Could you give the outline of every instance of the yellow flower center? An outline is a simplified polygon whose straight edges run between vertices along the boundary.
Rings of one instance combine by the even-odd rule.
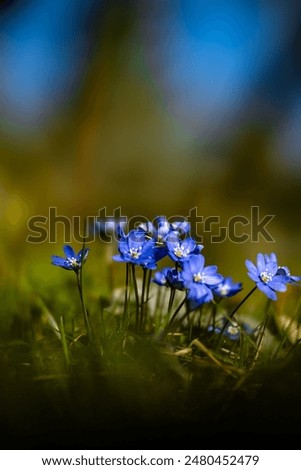
[[[266,271],[262,271],[260,275],[260,280],[261,278],[262,282],[266,284],[272,280],[273,276],[269,273]]]
[[[221,296],[226,296],[229,292],[229,288],[227,286],[223,286],[219,288],[219,292]]]
[[[202,280],[202,276],[200,272],[197,273],[193,275],[194,282],[201,282]]]
[[[130,256],[134,259],[138,259],[141,253],[141,247],[137,248],[131,248],[129,251]]]
[[[68,258],[68,261],[71,266],[75,268],[78,268],[80,265],[77,260],[76,258],[72,257],[73,258]]]
[[[186,255],[184,253],[180,246],[179,245],[174,251],[175,256],[179,258],[181,258]]]
[[[237,335],[239,333],[239,329],[238,327],[234,325],[230,325],[227,330],[229,334],[233,335]]]

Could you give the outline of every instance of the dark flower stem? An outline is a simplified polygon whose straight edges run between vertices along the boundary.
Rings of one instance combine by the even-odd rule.
[[[146,293],[145,306],[144,323],[146,320],[147,313],[148,309],[148,304],[150,289],[151,279],[152,275],[152,271],[150,270],[148,270],[148,275],[146,285]],[[145,328],[145,325],[144,326]]]
[[[209,322],[207,326],[207,329],[210,326],[212,326],[213,330],[214,330],[216,323],[216,318],[217,310],[218,304],[217,306],[216,300],[213,304],[212,310],[211,314],[209,318]]]
[[[85,305],[83,293],[83,269],[84,261],[85,245],[86,241],[87,223],[86,218],[84,221],[84,237],[82,249],[82,256],[81,260],[80,269],[76,272],[77,282],[80,298],[81,303],[83,312],[86,329],[89,339],[90,343],[93,344],[93,339],[92,332],[89,319],[89,315]]]
[[[159,337],[160,340],[164,340],[166,336],[170,330],[171,327],[174,322],[175,319],[179,312],[186,302],[187,298],[187,296],[186,295],[175,311],[172,316],[170,320],[166,326],[160,334]]]
[[[236,307],[232,312],[229,317],[230,318],[232,318],[238,310],[245,302],[253,293],[257,288],[257,286],[254,286],[251,290],[244,298]]]
[[[292,353],[300,343],[301,342],[301,338],[299,338],[293,345],[285,357],[287,358],[287,357],[291,356]]]
[[[222,338],[222,336],[225,330],[229,324],[230,323],[230,319],[234,317],[235,314],[239,309],[253,293],[257,288],[256,284],[249,292],[235,308],[229,316],[229,317],[222,328],[219,336],[219,340],[217,346],[219,346]]]
[[[136,332],[139,332],[140,318],[139,320],[140,307],[139,296],[137,282],[135,269],[135,265],[133,264],[131,265],[132,269],[132,274],[134,289],[136,305],[136,315],[135,326]]]
[[[259,337],[255,355],[253,359],[252,363],[250,367],[250,370],[252,370],[256,364],[257,361],[259,356],[262,345],[263,340],[265,331],[268,323],[269,317],[269,315],[267,311],[266,317],[263,324]]]
[[[168,315],[170,314],[172,307],[175,296],[175,289],[176,288],[172,287],[170,289],[170,294],[168,308]]]
[[[126,263],[126,267],[125,284],[125,294],[124,303],[123,322],[123,329],[127,328],[126,327],[127,322],[128,318],[128,307],[129,297],[130,277],[130,267],[129,263]]]
[[[145,323],[145,299],[147,276],[147,268],[143,267],[143,272],[142,291],[141,295],[140,314],[140,331],[143,331]]]

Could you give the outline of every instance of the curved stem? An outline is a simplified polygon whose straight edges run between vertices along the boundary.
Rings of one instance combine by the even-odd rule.
[[[159,336],[159,338],[160,340],[164,340],[170,329],[177,315],[185,303],[187,299],[187,297],[186,295],[175,311],[170,320]]]
[[[170,294],[168,306],[168,315],[170,314],[172,307],[175,296],[175,289],[176,288],[172,287],[170,289]]]
[[[240,302],[232,312],[229,317],[230,318],[232,318],[234,315],[238,310],[245,302],[253,293],[257,288],[256,284],[241,302]]]
[[[222,336],[225,330],[229,324],[230,323],[230,319],[234,317],[235,314],[238,310],[246,301],[253,293],[257,288],[256,284],[249,292],[235,308],[229,316],[221,330],[219,337],[218,345],[216,346],[219,346],[221,341]]]
[[[263,340],[266,327],[268,323],[269,318],[269,314],[267,311],[266,316],[262,328],[262,332],[261,330],[260,334],[257,347],[256,352],[251,365],[250,368],[251,371],[254,367],[258,359],[262,345]]]

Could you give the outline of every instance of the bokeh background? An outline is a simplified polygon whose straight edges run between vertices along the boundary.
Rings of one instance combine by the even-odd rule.
[[[259,206],[261,215],[276,215],[268,228],[275,242],[258,241],[236,244],[228,240],[219,244],[210,244],[210,234],[204,234],[205,254],[210,264],[218,264],[221,272],[251,285],[245,272],[244,258],[253,259],[258,251],[278,253],[282,265],[291,263],[293,274],[301,272],[300,246],[301,232],[300,213],[301,191],[301,2],[296,0],[121,0],[1,0],[0,35],[0,153],[1,283],[14,282],[23,276],[42,284],[59,276],[58,270],[49,265],[50,253],[60,254],[63,233],[59,232],[58,244],[27,244],[28,220],[35,215],[48,215],[49,207],[57,207],[58,213],[67,217],[97,215],[99,208],[106,207],[109,216],[118,206],[126,216],[186,215],[194,206],[203,217],[219,215],[223,226],[235,215],[250,217],[250,206]],[[103,263],[99,259],[94,262],[96,273]]]

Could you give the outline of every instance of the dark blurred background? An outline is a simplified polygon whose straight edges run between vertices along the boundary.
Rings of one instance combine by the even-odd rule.
[[[248,282],[244,266],[245,257],[253,259],[258,251],[278,252],[281,264],[293,263],[293,269],[301,272],[300,245],[301,160],[301,2],[292,0],[153,0],[1,0],[0,126],[1,270],[13,278],[16,265],[22,273],[22,260],[26,259],[27,266],[49,266],[49,252],[59,254],[61,245],[30,245],[26,243],[28,219],[37,214],[47,216],[49,206],[56,206],[58,213],[69,217],[95,215],[101,207],[106,207],[109,215],[120,205],[123,214],[131,216],[140,214],[152,218],[160,214],[186,216],[194,206],[203,217],[219,215],[223,226],[234,215],[250,216],[250,206],[259,206],[261,218],[268,213],[276,216],[267,227],[275,242],[266,242],[261,236],[258,242],[233,243],[229,240],[219,244],[211,243],[210,234],[205,234],[205,252],[209,262],[219,264],[223,273]]]

